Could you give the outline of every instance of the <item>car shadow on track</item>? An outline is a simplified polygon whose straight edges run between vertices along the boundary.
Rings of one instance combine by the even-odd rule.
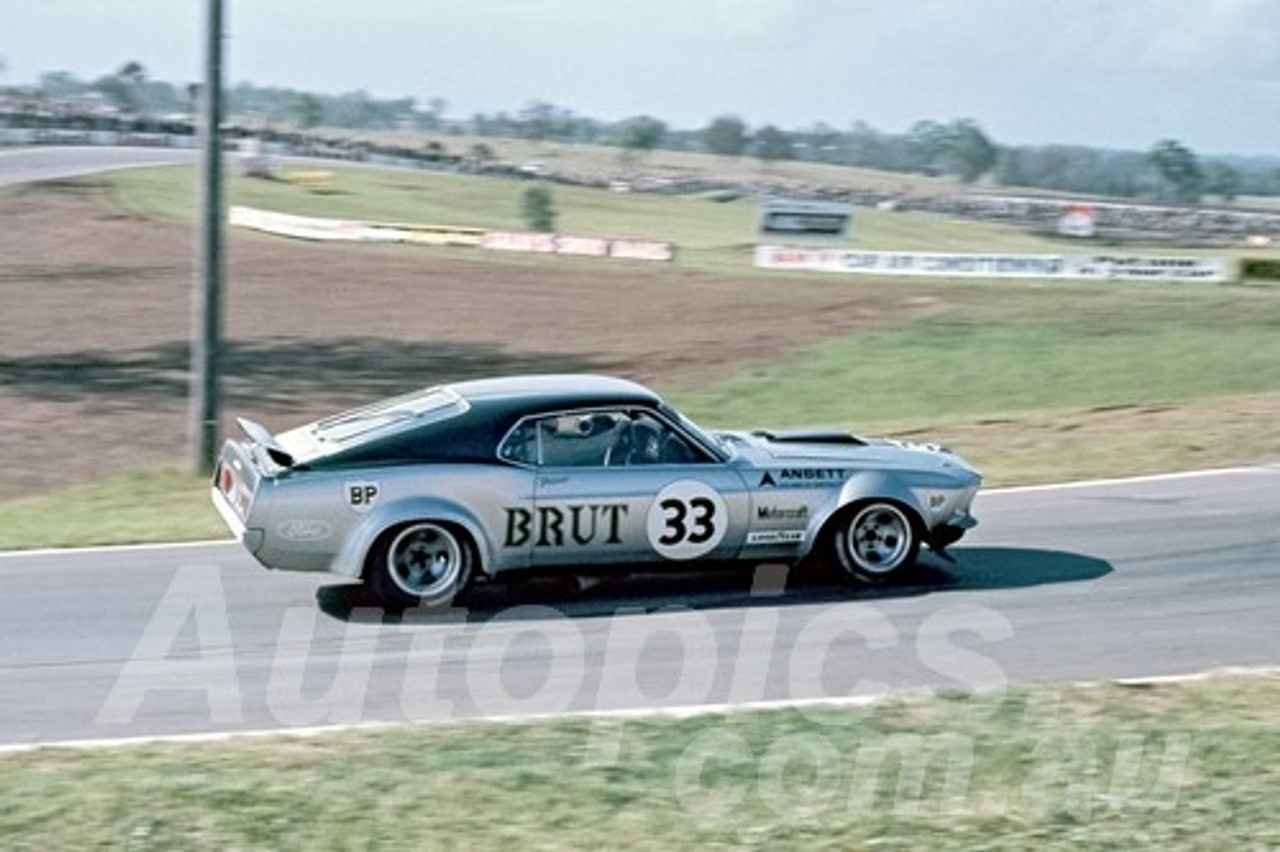
[[[1101,559],[1067,552],[1023,548],[975,547],[954,549],[954,564],[927,554],[909,580],[881,586],[846,584],[824,572],[790,569],[782,565],[759,565],[754,571],[741,566],[692,572],[668,570],[619,574],[538,574],[474,587],[448,612],[430,613],[414,610],[403,613],[385,611],[364,586],[356,584],[326,585],[317,590],[316,599],[322,611],[339,620],[396,622],[462,620],[470,623],[543,617],[595,618],[679,608],[700,610],[883,600],[945,592],[998,590],[1097,580],[1113,571],[1111,564]]]

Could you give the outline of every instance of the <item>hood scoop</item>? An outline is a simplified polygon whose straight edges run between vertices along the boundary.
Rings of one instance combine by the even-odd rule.
[[[824,431],[806,430],[782,430],[774,431],[761,430],[751,433],[755,436],[773,443],[790,444],[814,444],[856,446],[866,446],[868,442],[850,433],[831,430]]]

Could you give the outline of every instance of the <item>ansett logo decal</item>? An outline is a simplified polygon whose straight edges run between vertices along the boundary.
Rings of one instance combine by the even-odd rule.
[[[763,472],[759,487],[809,487],[841,482],[847,478],[849,471],[835,468],[784,468],[775,470],[768,470]]]

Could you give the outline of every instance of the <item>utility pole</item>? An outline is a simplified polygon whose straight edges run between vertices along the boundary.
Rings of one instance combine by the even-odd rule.
[[[198,261],[194,281],[190,395],[192,458],[196,472],[206,476],[211,474],[219,451],[220,369],[222,319],[224,205],[222,183],[221,137],[223,84],[222,79],[223,17],[222,0],[207,0],[206,69],[200,108],[200,138],[202,145],[200,192],[201,211],[198,220]]]

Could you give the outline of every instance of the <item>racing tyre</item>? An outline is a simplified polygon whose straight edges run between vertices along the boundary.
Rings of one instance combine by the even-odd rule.
[[[473,549],[468,538],[447,525],[432,521],[416,521],[392,529],[383,534],[370,552],[366,570],[366,581],[388,609],[400,611],[412,607],[447,608],[467,584],[471,573]]]
[[[846,574],[860,581],[875,584],[884,583],[908,573],[915,565],[920,546],[920,526],[911,511],[894,502],[878,500],[857,504],[845,512],[833,531],[833,548],[836,562]]]

